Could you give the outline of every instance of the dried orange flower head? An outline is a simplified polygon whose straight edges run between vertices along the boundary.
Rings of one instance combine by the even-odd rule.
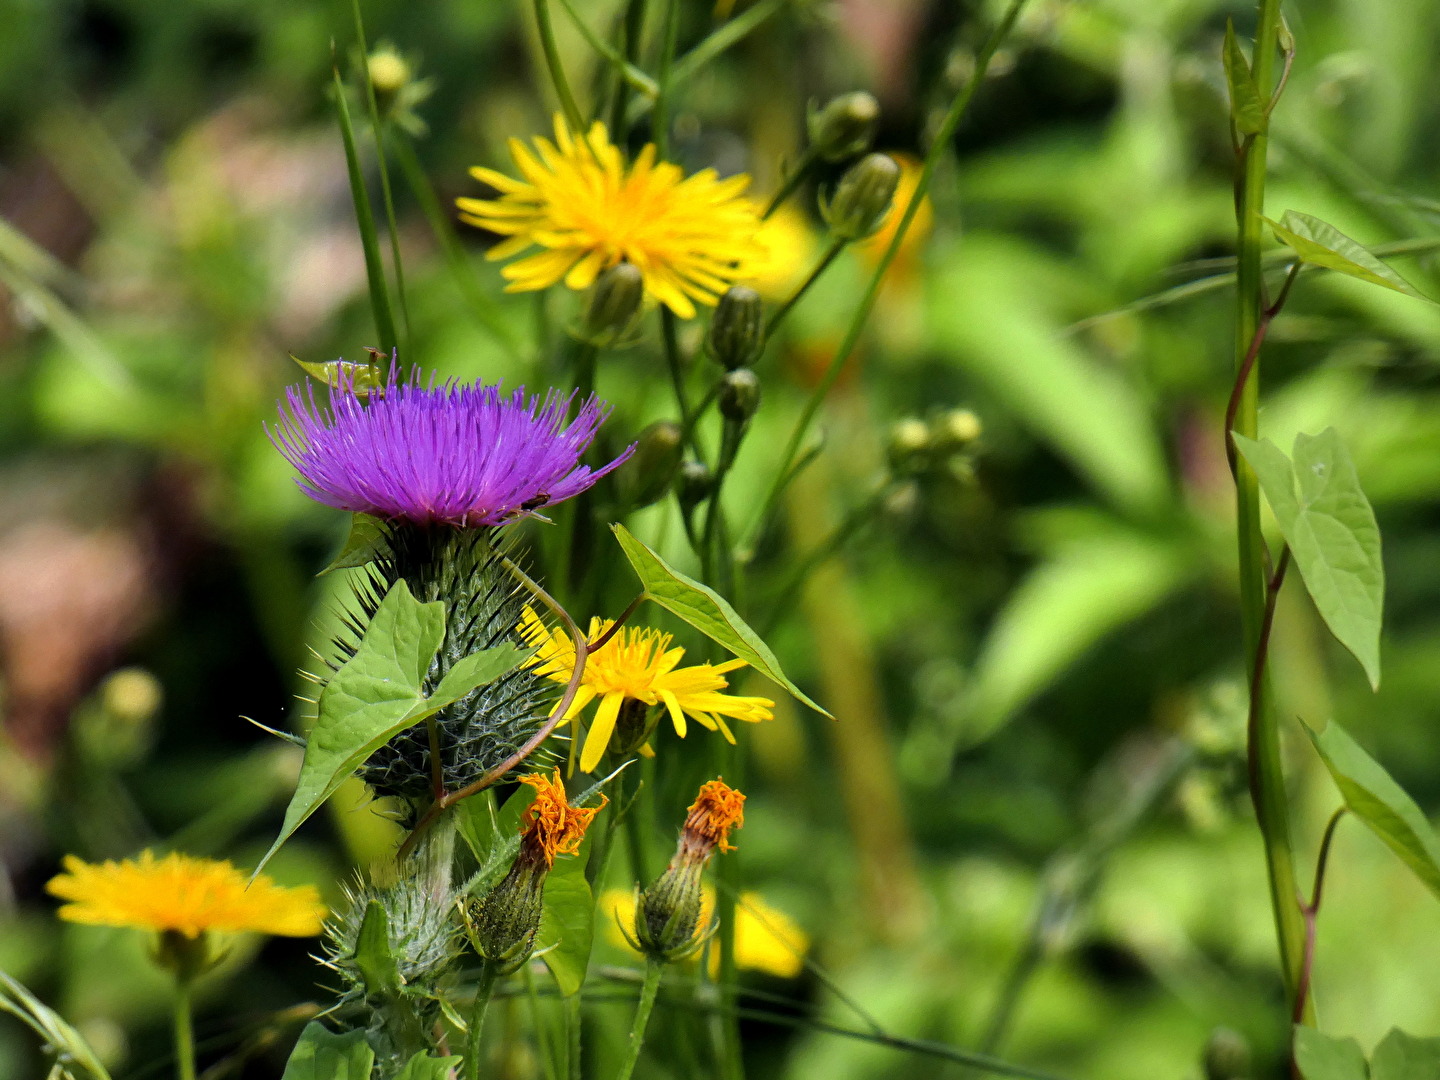
[[[681,849],[689,857],[708,858],[712,850],[717,847],[723,852],[736,850],[728,841],[731,829],[743,826],[745,795],[724,783],[723,778],[717,778],[702,785],[695,801],[690,807],[682,830]]]
[[[541,856],[547,869],[552,868],[557,855],[575,854],[591,821],[609,800],[603,795],[601,805],[588,809],[576,807],[569,804],[558,767],[551,778],[539,773],[520,777],[520,782],[535,787],[536,796],[522,816],[522,848],[533,856]]]

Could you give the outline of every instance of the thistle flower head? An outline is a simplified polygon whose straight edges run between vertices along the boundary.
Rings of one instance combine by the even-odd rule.
[[[402,380],[393,369],[383,390],[362,401],[343,386],[332,394],[328,406],[317,405],[313,384],[290,389],[272,440],[299,473],[299,486],[313,499],[332,507],[416,525],[496,526],[583,492],[626,459],[631,449],[596,471],[579,463],[608,410],[592,396],[566,424],[573,398],[550,391],[543,400],[518,390],[504,395],[498,387]]]
[[[633,264],[643,276],[646,295],[684,319],[695,317],[695,302],[711,306],[735,279],[737,263],[755,256],[751,239],[759,223],[754,204],[742,196],[750,181],[743,175],[722,179],[711,168],[686,177],[678,165],[656,160],[655,145],[646,145],[628,166],[601,122],[577,136],[558,114],[554,123],[555,141],[536,137],[533,152],[516,138],[508,144],[522,180],[485,168],[471,169],[472,175],[501,193],[497,200],[457,199],[461,220],[507,238],[489,251],[488,259],[507,259],[534,245],[545,249],[509,265],[501,272],[510,282],[506,291],[539,290],[561,282],[574,291],[588,289],[602,271],[623,261]]]

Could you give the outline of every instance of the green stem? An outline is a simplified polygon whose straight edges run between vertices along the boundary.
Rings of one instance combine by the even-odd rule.
[[[762,503],[754,530],[761,529],[776,505],[782,485],[788,480],[791,466],[822,403],[834,385],[857,344],[879,293],[885,274],[893,261],[928,191],[935,168],[949,149],[955,130],[980,84],[997,49],[1012,28],[1027,0],[1011,0],[1010,6],[978,54],[973,74],[953,101],[926,156],[916,188],[851,320],[846,333],[827,369],[807,401],[786,445],[768,492]],[[752,535],[741,546],[748,549],[755,544]]]
[[[662,25],[662,43],[657,74],[657,91],[652,119],[652,139],[656,147],[657,160],[665,161],[669,155],[669,128],[674,62],[678,34],[679,14],[679,0],[665,0],[664,21]]]
[[[704,462],[705,454],[699,442],[695,428],[699,417],[691,410],[685,386],[685,374],[679,345],[677,320],[673,312],[662,306],[661,313],[662,339],[665,357],[685,437],[697,459]]]
[[[534,1031],[534,1040],[541,1057],[546,1080],[561,1080],[553,1041],[547,1029],[541,1007],[538,990],[531,966],[527,963],[523,967],[523,979]]]
[[[644,980],[634,1016],[625,1058],[617,1074],[616,1080],[629,1080],[637,1063],[644,1040],[645,1031],[654,1005],[664,968],[661,962],[651,959],[646,962]]]
[[[174,1039],[178,1080],[195,1080],[196,1070],[190,983],[183,979],[177,980],[174,1004]]]
[[[767,219],[795,192],[819,158],[815,147],[809,145],[761,214],[762,221]]]
[[[476,987],[476,994],[468,1022],[464,1068],[465,1080],[480,1080],[480,1052],[481,1032],[486,1011],[492,996],[498,973],[495,967],[488,959],[481,963],[479,980]]]
[[[344,86],[337,67],[332,72],[337,114],[340,124],[350,186],[363,248],[371,306],[381,350],[389,356],[396,349],[397,341],[383,265],[380,254],[373,212],[360,165]]]
[[[565,1018],[567,1041],[568,1075],[569,1080],[582,1080],[582,1027],[581,996],[579,992],[565,998]]]
[[[1278,720],[1263,666],[1254,672],[1252,711],[1254,718],[1251,746],[1252,795],[1264,845],[1282,969],[1289,1002],[1293,1008],[1298,995],[1306,932],[1304,917],[1296,901],[1297,890],[1280,749]],[[1237,270],[1236,369],[1241,371],[1266,309],[1262,274],[1263,210],[1268,136],[1264,131],[1249,138],[1240,151],[1240,174],[1237,198],[1238,254]],[[1244,654],[1263,662],[1263,654],[1258,653],[1267,603],[1268,581],[1257,478],[1243,459],[1236,463],[1237,527]],[[1252,69],[1262,98],[1271,94],[1280,18],[1280,0],[1260,0]],[[1253,358],[1236,407],[1233,430],[1242,436],[1257,437],[1259,362]]]
[[[839,237],[833,237],[829,243],[821,258],[805,280],[787,300],[773,313],[766,326],[765,333],[767,339],[774,333],[783,319],[830,266],[844,248],[847,241]]]
[[[638,58],[647,5],[646,0],[628,0],[618,26],[620,37],[618,57],[623,66],[617,72],[615,88],[611,103],[610,126],[613,137],[618,141],[622,140],[630,97],[629,68],[634,66]],[[568,8],[570,0],[565,0]]]
[[[568,124],[575,135],[582,135],[587,127],[565,74],[555,38],[547,0],[532,0],[532,7],[548,72]]]
[[[717,562],[723,554],[725,564],[729,564],[729,552],[719,550],[718,540],[721,534],[723,511],[721,500],[724,482],[732,467],[748,425],[743,421],[731,420],[727,418],[724,422],[721,445],[707,506],[707,511],[700,552],[704,579],[708,584],[724,586],[724,582],[716,579]]]

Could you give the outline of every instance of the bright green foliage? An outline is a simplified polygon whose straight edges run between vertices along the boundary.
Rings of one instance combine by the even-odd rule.
[[[1394,1028],[1376,1047],[1371,1056],[1371,1080],[1432,1080],[1440,1075],[1440,1038],[1418,1038]]]
[[[287,1063],[282,1080],[370,1080],[374,1059],[373,1051],[365,1040],[365,1031],[358,1030],[337,1034],[330,1031],[318,1021],[312,1021],[305,1028]]]
[[[1380,681],[1379,643],[1382,620],[1384,580],[1379,529],[1369,503],[1361,489],[1354,465],[1333,427],[1315,436],[1297,435],[1292,460],[1267,440],[1256,441],[1237,434],[1233,437],[1240,452],[1254,470],[1315,605],[1337,639],[1357,657],[1375,689]]]
[[[320,573],[324,574],[339,569],[364,567],[376,559],[385,546],[385,528],[379,519],[356,512],[352,517],[350,529],[339,553]]]
[[[462,1060],[460,1056],[432,1057],[418,1052],[397,1076],[395,1080],[450,1080]]]
[[[585,859],[580,857],[558,859],[546,879],[542,917],[536,940],[536,951],[541,953],[562,994],[569,996],[579,991],[587,972],[594,934],[595,901],[585,874]]]
[[[1258,134],[1265,130],[1267,117],[1250,65],[1238,43],[1232,21],[1227,20],[1223,56],[1224,69],[1230,97],[1231,115],[1236,131],[1243,135]]]
[[[1310,1027],[1296,1027],[1294,1034],[1294,1051],[1296,1064],[1303,1080],[1368,1080],[1368,1072],[1364,1056],[1358,1043],[1350,1038],[1340,1039],[1325,1035]]]
[[[64,1072],[57,1074],[82,1080],[110,1080],[110,1075],[101,1061],[78,1031],[58,1014],[35,998],[22,984],[0,970],[0,1013],[9,1013],[29,1027],[39,1036]]]
[[[1267,220],[1279,240],[1294,250],[1301,261],[1329,269],[1421,299],[1429,299],[1360,244],[1329,224],[1311,216],[1288,210],[1280,223]]]
[[[821,714],[834,719],[831,715],[801,691],[783,672],[773,652],[726,600],[713,590],[678,572],[634,536],[623,525],[616,523],[612,528],[627,558],[645,589],[647,597],[674,614],[784,688],[799,700]]]
[[[359,932],[355,952],[355,963],[364,981],[367,995],[393,994],[399,991],[402,981],[396,960],[390,949],[388,918],[382,903],[372,898],[367,904]]]
[[[441,602],[417,602],[402,580],[392,587],[374,614],[353,657],[328,682],[319,699],[319,716],[310,734],[296,791],[287,809],[281,833],[259,866],[314,812],[365,759],[395,735],[514,668],[526,654],[508,643],[467,657],[453,665],[430,696],[424,690],[425,677],[444,637],[445,609]]]
[[[1310,732],[1310,736],[1349,808],[1440,898],[1440,841],[1423,812],[1382,766],[1372,758],[1335,722],[1331,721],[1321,733]]]

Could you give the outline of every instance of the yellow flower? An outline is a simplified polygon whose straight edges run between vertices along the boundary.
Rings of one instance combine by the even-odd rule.
[[[314,887],[283,888],[263,874],[247,886],[246,876],[229,862],[197,858],[175,853],[158,859],[148,850],[136,859],[90,865],[74,856],[64,857],[64,872],[48,881],[48,892],[70,902],[59,908],[60,917],[76,923],[172,931],[193,939],[208,930],[302,936],[318,934],[326,912]]]
[[[753,722],[773,719],[773,700],[727,694],[726,673],[746,665],[741,659],[714,665],[707,663],[683,668],[678,666],[684,655],[683,647],[669,648],[671,636],[654,630],[623,628],[598,649],[590,653],[580,687],[565,719],[572,720],[597,697],[600,702],[582,750],[580,768],[590,773],[599,762],[614,733],[623,702],[632,701],[648,706],[665,705],[678,736],[685,737],[688,716],[711,731],[719,730],[730,743],[735,741],[724,717]],[[528,607],[519,629],[527,642],[538,650],[536,661],[551,680],[568,683],[575,661],[574,643],[562,629],[549,630]],[[614,624],[609,620],[591,619],[588,640],[596,640]]]
[[[489,168],[472,168],[471,175],[501,192],[497,200],[458,198],[461,221],[507,237],[486,254],[492,260],[509,258],[534,245],[546,249],[503,268],[509,291],[540,290],[561,282],[575,291],[587,289],[601,272],[623,260],[634,264],[643,276],[646,295],[686,320],[695,316],[694,301],[711,306],[735,279],[737,263],[754,256],[753,235],[759,223],[753,204],[742,196],[750,180],[744,174],[722,180],[711,168],[686,178],[678,165],[656,161],[656,147],[648,144],[628,167],[600,121],[576,139],[561,116],[556,114],[554,143],[542,137],[534,138],[534,153],[516,138],[509,141],[511,154],[524,179],[519,181]]]
[[[738,272],[738,283],[751,286],[765,298],[776,301],[787,299],[801,283],[813,266],[816,248],[816,234],[804,213],[787,204],[783,205],[761,224],[754,237],[755,255],[741,263]]]
[[[892,241],[917,189],[923,165],[908,154],[892,154],[902,170],[891,208],[878,230],[868,238],[856,245],[857,251],[868,263],[878,264]],[[902,276],[909,272],[933,225],[933,207],[928,195],[921,202],[892,263],[891,270]]]
[[[761,971],[782,978],[792,978],[800,974],[809,944],[808,937],[792,918],[770,905],[755,891],[742,892],[736,906],[735,933],[736,964],[740,969]],[[633,925],[635,914],[635,894],[614,888],[602,894],[600,903],[608,921],[607,934],[612,942],[633,952],[619,928]],[[703,891],[701,926],[708,925],[714,909],[716,891],[707,885]],[[712,947],[710,961],[712,976],[718,976],[719,950]]]

